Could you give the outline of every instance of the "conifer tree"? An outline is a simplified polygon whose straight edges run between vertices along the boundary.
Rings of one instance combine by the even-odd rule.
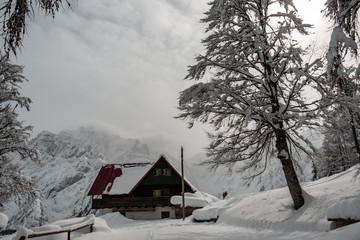
[[[355,165],[358,163],[358,156],[357,151],[354,145],[352,131],[352,126],[348,124],[350,120],[351,116],[339,106],[330,112],[325,120],[324,135],[324,139],[322,148],[324,157],[318,164],[318,171],[319,169],[318,177],[322,177],[329,176],[334,174],[339,173]]]
[[[2,56],[0,58],[0,203],[5,201],[14,195],[16,201],[19,202],[24,198],[30,199],[35,197],[36,193],[31,180],[24,176],[20,168],[15,164],[12,161],[13,154],[18,154],[20,157],[25,158],[29,157],[33,160],[39,160],[39,153],[35,148],[28,145],[28,141],[32,128],[31,126],[25,126],[24,123],[18,120],[17,108],[24,108],[29,110],[31,101],[29,98],[19,95],[20,84],[26,80],[22,74],[23,67],[9,63],[8,57]]]
[[[324,102],[328,101],[333,103],[325,120],[329,124],[325,124],[325,132],[329,132],[333,131],[342,132],[344,136],[351,136],[352,148],[356,150],[358,162],[360,162],[360,139],[359,135],[360,123],[360,107],[359,84],[360,66],[354,66],[354,59],[356,59],[358,54],[358,44],[359,40],[358,27],[358,10],[360,6],[360,1],[356,0],[352,1],[348,0],[327,0],[324,11],[326,16],[333,20],[335,25],[331,37],[327,54],[327,92],[324,96]],[[339,146],[334,149],[344,149],[343,141],[338,141]],[[353,156],[344,157],[342,152],[339,156],[340,159],[353,159]],[[353,160],[347,163],[343,162],[344,167],[353,164]],[[329,155],[325,155],[325,160],[330,162]],[[331,114],[335,108],[337,111],[337,115]],[[350,126],[344,127],[336,129],[336,126]],[[350,154],[353,151],[345,151]],[[342,162],[338,159],[337,163]],[[338,116],[345,116],[340,118]]]
[[[48,15],[54,18],[57,11],[59,10],[63,3],[66,3],[69,7],[71,3],[67,0],[6,0],[0,4],[0,14],[3,19],[2,22],[2,35],[4,42],[4,49],[7,55],[12,51],[16,56],[17,49],[21,47],[24,35],[27,33],[27,22],[29,18],[33,13],[34,8],[37,7],[46,15]]]
[[[360,0],[326,0],[324,12],[326,16],[333,20],[336,25],[340,26],[341,29],[353,40],[359,39],[358,28],[358,11],[360,7]]]

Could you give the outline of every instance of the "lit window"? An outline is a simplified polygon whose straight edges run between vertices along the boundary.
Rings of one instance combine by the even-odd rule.
[[[153,196],[156,197],[160,197],[161,195],[161,190],[153,190]]]
[[[170,168],[166,168],[164,169],[163,170],[163,175],[166,176],[171,176],[172,172]]]

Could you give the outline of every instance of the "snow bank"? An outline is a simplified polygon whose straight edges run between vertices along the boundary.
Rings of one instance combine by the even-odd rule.
[[[239,199],[234,197],[229,199],[216,202],[213,204],[205,207],[201,209],[198,209],[193,212],[193,217],[195,221],[212,221],[217,220],[221,212],[222,212],[230,206],[235,202],[239,202]]]
[[[356,197],[358,198],[345,199],[334,204],[330,206],[327,210],[326,214],[328,219],[347,219],[360,220],[360,197]]]
[[[114,213],[109,213],[98,217],[102,219],[103,219],[110,228],[115,229],[120,227],[124,225],[125,224],[129,223],[133,223],[135,221],[127,218],[118,212],[112,212]]]
[[[6,228],[8,222],[8,218],[5,214],[1,213],[0,214],[0,230],[5,229],[5,226]]]
[[[197,191],[198,192],[193,193],[189,193],[187,192],[183,195],[185,195],[185,207],[204,207],[210,205],[211,205],[216,202],[220,200],[219,199],[209,194]],[[180,205],[182,208],[182,196],[176,195],[172,197],[171,196],[170,203],[174,205]]]
[[[312,182],[302,184],[304,191],[305,205],[298,210],[294,210],[292,201],[287,187],[248,195],[239,195],[235,197],[220,201],[210,206],[193,211],[193,216],[195,220],[204,221],[209,221],[218,218],[217,224],[255,229],[267,229],[293,231],[319,231],[323,232],[330,229],[330,223],[327,219],[327,209],[329,209],[328,216],[334,213],[338,217],[339,215],[350,216],[347,212],[352,213],[352,217],[357,217],[359,212],[359,207],[360,184],[352,179],[358,167],[353,167],[345,172]],[[333,204],[340,201],[342,203],[336,207],[329,208]]]
[[[213,221],[217,220],[217,219],[219,215],[219,208],[217,207],[209,207],[206,209],[198,209],[193,212],[193,217],[195,220],[196,221]]]

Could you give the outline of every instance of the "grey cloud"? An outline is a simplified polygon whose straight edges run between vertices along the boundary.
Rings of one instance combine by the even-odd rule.
[[[172,118],[178,113],[176,109],[178,93],[188,84],[182,80],[186,74],[186,66],[192,63],[194,55],[201,50],[200,40],[204,30],[199,22],[199,17],[206,8],[205,2],[199,1],[154,1],[141,0],[137,1],[111,1],[90,0],[78,2],[72,10],[66,9],[53,20],[36,15],[34,22],[29,24],[29,35],[24,43],[22,53],[17,60],[19,64],[25,65],[25,75],[31,81],[23,86],[23,94],[34,100],[30,113],[22,113],[22,118],[35,127],[35,133],[44,130],[57,132],[66,128],[91,123],[113,129],[122,137],[143,138],[158,151],[163,151],[176,154],[178,145],[193,141],[188,150],[189,154],[199,152],[205,144],[205,135],[202,129],[187,130],[185,122]]]

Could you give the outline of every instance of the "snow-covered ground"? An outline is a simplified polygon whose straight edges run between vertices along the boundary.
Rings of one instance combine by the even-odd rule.
[[[354,174],[360,166],[359,165],[342,173],[313,182],[303,184],[307,203],[300,210],[292,210],[291,201],[287,188],[278,189],[245,195],[240,195],[216,202],[202,210],[195,211],[194,216],[210,216],[214,214],[219,217],[216,223],[210,222],[192,222],[193,218],[189,217],[185,221],[177,220],[139,221],[129,220],[117,213],[112,213],[95,219],[95,233],[74,233],[72,239],[81,240],[104,240],[127,239],[139,240],[172,239],[176,240],[185,239],[240,239],[244,240],[251,239],[265,239],[269,240],[288,239],[336,240],[340,239],[358,240],[360,235],[360,222],[335,230],[330,230],[330,223],[327,219],[326,212],[329,207],[337,209],[331,213],[337,212],[341,213],[348,210],[349,206],[353,212],[352,216],[357,217],[360,211],[357,207],[357,200],[360,196],[360,179],[354,179]],[[56,236],[54,240],[66,239],[65,236]],[[14,235],[5,237],[1,240],[10,240]],[[70,222],[75,220],[65,220]]]

